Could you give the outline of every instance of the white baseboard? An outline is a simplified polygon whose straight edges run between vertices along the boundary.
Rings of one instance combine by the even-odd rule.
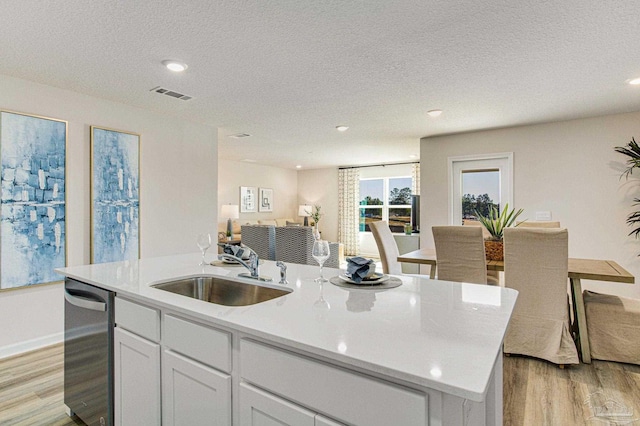
[[[23,353],[38,349],[58,343],[62,342],[64,338],[64,332],[60,332],[30,340],[9,345],[0,348],[0,359],[2,359]]]

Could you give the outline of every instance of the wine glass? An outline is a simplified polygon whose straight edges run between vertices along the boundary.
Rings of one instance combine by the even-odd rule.
[[[315,240],[313,246],[312,253],[312,257],[319,263],[320,269],[320,277],[315,279],[315,282],[321,283],[329,281],[323,277],[323,265],[330,255],[329,243],[325,240]]]
[[[205,254],[207,250],[211,245],[211,235],[208,233],[204,233],[202,234],[198,234],[197,239],[197,244],[200,249],[202,253],[202,259],[200,264],[198,265],[202,266],[206,265],[205,259]]]

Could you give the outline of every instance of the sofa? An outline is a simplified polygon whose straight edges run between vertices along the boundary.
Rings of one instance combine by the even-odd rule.
[[[284,226],[288,224],[295,223],[292,218],[279,218],[275,219],[246,220],[241,219],[233,220],[232,223],[233,236],[234,240],[242,240],[242,234],[241,229],[242,225],[261,225]],[[218,223],[218,241],[223,241],[226,236],[227,226],[227,221]]]

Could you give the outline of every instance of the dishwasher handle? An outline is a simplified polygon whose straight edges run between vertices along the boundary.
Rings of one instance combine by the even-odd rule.
[[[87,298],[75,296],[71,294],[65,289],[64,296],[66,301],[73,305],[81,308],[104,312],[107,310],[107,304],[101,301],[91,300]]]

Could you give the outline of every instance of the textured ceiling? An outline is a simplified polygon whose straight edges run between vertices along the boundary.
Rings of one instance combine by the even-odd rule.
[[[221,128],[220,158],[246,160],[290,168],[301,163],[305,168],[410,161],[409,154],[419,154],[419,139],[425,136],[640,110],[640,87],[624,84],[629,78],[640,77],[640,10],[635,0],[510,1],[470,0],[431,1],[295,0],[286,1],[188,0],[86,1],[2,0],[0,27],[0,73],[170,114]],[[164,59],[180,59],[190,66],[184,74],[172,74],[159,63]],[[158,85],[195,97],[186,102],[149,92]],[[428,118],[425,111],[438,108],[445,112],[437,119]],[[235,140],[225,136],[242,132],[253,136]],[[342,134],[334,129],[339,123],[351,127]]]

